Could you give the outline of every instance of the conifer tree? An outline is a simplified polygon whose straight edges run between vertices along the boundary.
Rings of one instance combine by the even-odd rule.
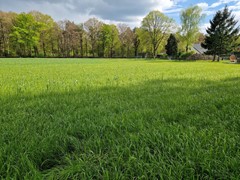
[[[168,39],[167,44],[165,47],[167,55],[170,56],[176,57],[178,50],[178,46],[176,37],[175,37],[172,33]]]
[[[236,26],[238,22],[232,14],[232,11],[229,11],[227,6],[226,6],[223,11],[218,11],[210,22],[210,27],[206,29],[207,35],[204,43],[202,43],[202,47],[208,49],[207,54],[210,54],[214,56],[213,62],[214,61],[215,61],[217,55],[218,57],[218,62],[220,59],[220,57],[229,53],[234,49],[236,45],[236,41],[239,36],[239,25],[238,27]]]

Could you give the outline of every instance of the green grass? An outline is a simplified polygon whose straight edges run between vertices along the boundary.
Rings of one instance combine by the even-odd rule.
[[[5,179],[163,179],[240,179],[240,66],[235,64],[206,62],[202,61],[196,62],[144,61],[137,60],[49,59],[0,59],[0,178]]]

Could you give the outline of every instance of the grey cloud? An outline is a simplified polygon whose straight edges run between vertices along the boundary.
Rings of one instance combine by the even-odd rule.
[[[139,1],[131,0],[7,0],[9,1],[4,0],[0,0],[0,7],[2,7],[2,10],[7,9],[7,10],[24,11],[27,9],[32,11],[31,7],[38,8],[33,10],[41,10],[41,6],[48,4],[48,6],[59,7],[60,4],[64,12],[68,11],[68,12],[76,15],[79,14],[85,14],[89,13],[91,15],[97,16],[103,19],[109,20],[120,21],[127,21],[131,18],[128,17],[140,16],[145,15],[149,11],[156,6],[157,2],[156,0],[137,0]],[[169,1],[171,0],[167,0],[165,2]],[[46,8],[51,9],[52,8]],[[51,10],[54,11],[54,9]],[[164,7],[164,2],[163,5]]]
[[[131,24],[131,26],[139,25],[140,22],[139,17],[143,17],[150,11],[154,9],[167,10],[171,10],[165,12],[171,12],[172,8],[176,8],[176,5],[187,0],[174,0],[174,2],[171,0],[0,0],[0,10],[5,11],[24,12],[28,12],[32,10],[36,10],[41,12],[47,14],[51,15],[56,21],[67,19],[74,21],[78,23],[86,21],[90,17],[94,16],[106,21],[110,22],[119,23],[119,22],[124,23]]]

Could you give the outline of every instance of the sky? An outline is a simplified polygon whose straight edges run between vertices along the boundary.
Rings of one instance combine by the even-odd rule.
[[[73,21],[76,23],[80,23],[84,22],[90,18],[95,17],[107,23],[115,23],[113,24],[123,23],[128,25],[133,28],[134,27],[139,27],[143,18],[152,10],[158,10],[162,12],[166,15],[172,18],[180,25],[180,20],[179,16],[181,11],[192,5],[199,5],[203,9],[203,13],[206,15],[204,19],[201,24],[201,31],[204,32],[209,25],[209,21],[213,16],[217,10],[222,10],[226,4],[232,10],[234,15],[236,15],[236,19],[240,20],[240,0],[0,0],[0,11],[11,11],[19,13],[22,12],[28,12],[32,10],[36,10],[49,15],[53,17],[56,21],[63,20],[68,20]]]

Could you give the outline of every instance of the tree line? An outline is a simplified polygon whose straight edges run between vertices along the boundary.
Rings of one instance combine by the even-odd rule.
[[[28,13],[22,13],[4,12],[0,11],[0,57],[99,57],[106,58],[121,57],[125,58],[142,56],[155,58],[162,53],[167,53],[172,56],[176,56],[180,52],[188,53],[193,43],[202,43],[204,47],[209,49],[208,53],[219,55],[222,54],[211,50],[209,43],[213,43],[214,37],[205,36],[200,33],[199,26],[201,21],[204,17],[201,8],[197,6],[192,6],[180,12],[181,22],[181,26],[176,25],[175,21],[159,11],[151,11],[142,21],[142,26],[131,29],[127,24],[107,24],[96,18],[91,18],[83,23],[77,24],[68,20],[57,22],[50,16],[37,11],[32,11]],[[225,54],[227,45],[216,46],[212,44],[210,45]],[[228,13],[233,20],[231,23],[226,19],[226,13],[222,16],[229,25],[236,26],[237,21]],[[226,35],[226,31],[227,25],[222,25],[218,33]],[[235,32],[230,35],[237,38],[239,31],[229,28],[227,30]],[[222,38],[221,43],[229,40],[229,38]],[[168,45],[168,42],[175,43],[175,45]],[[166,47],[174,47],[172,51]],[[220,40],[218,35],[214,38]],[[177,40],[169,40],[169,38],[174,38]],[[207,32],[211,32],[210,28]],[[217,20],[212,20],[213,23]]]

